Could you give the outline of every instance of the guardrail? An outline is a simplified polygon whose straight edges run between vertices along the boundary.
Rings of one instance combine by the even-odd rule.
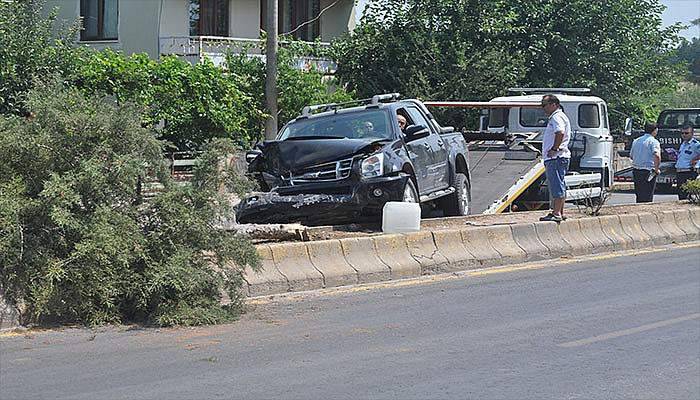
[[[211,36],[169,36],[167,37],[160,37],[159,54],[164,55],[176,55],[194,64],[202,61],[205,57],[211,60],[216,66],[225,66],[225,58],[227,53],[238,54],[244,54],[249,57],[264,59],[262,49],[266,42],[260,39]],[[309,55],[299,57],[294,60],[294,66],[301,70],[309,70],[313,68],[325,74],[334,74],[337,69],[337,63],[326,58]],[[331,44],[324,42],[299,42],[315,48],[327,48]],[[293,42],[281,40],[279,45],[284,46]]]

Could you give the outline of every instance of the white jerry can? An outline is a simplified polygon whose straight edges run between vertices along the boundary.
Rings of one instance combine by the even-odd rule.
[[[420,230],[421,207],[418,203],[400,202],[386,202],[383,208],[382,217],[382,231],[386,233],[416,232]]]

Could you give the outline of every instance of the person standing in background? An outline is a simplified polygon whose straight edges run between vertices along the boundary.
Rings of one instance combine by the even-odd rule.
[[[543,134],[543,154],[546,177],[550,195],[553,201],[552,212],[540,218],[540,221],[562,222],[565,218],[563,214],[566,197],[566,191],[565,176],[569,167],[571,154],[568,146],[571,136],[571,127],[570,120],[562,110],[559,99],[555,95],[549,94],[542,97],[541,107],[549,119]]]
[[[656,178],[659,173],[659,167],[661,159],[661,153],[660,144],[656,137],[658,130],[656,123],[647,123],[645,126],[645,134],[634,140],[631,147],[630,156],[633,162],[633,176],[636,198],[636,203],[652,202],[656,184]]]
[[[678,196],[679,200],[684,200],[688,198],[688,193],[680,187],[688,181],[696,178],[698,174],[695,170],[696,165],[700,159],[700,142],[693,137],[693,125],[689,123],[685,123],[681,129],[681,137],[682,141],[675,166],[676,172],[676,179],[678,190]]]

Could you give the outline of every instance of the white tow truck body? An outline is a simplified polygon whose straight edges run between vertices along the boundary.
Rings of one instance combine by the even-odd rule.
[[[563,110],[570,120],[572,132],[570,147],[572,154],[572,164],[569,170],[580,174],[591,173],[601,173],[603,180],[603,187],[609,187],[613,180],[613,138],[610,131],[607,108],[605,101],[595,96],[574,95],[560,92],[576,89],[553,89],[549,92],[544,89],[533,89],[542,93],[514,96],[509,96],[494,98],[491,102],[506,103],[540,103],[544,92],[555,94],[559,99]],[[538,133],[534,140],[541,141],[544,130],[547,124],[547,117],[541,108],[516,106],[512,108],[491,109],[489,116],[488,132],[502,132],[506,131],[513,134],[524,133]]]
[[[542,158],[542,138],[548,119],[541,107],[541,101],[544,94],[553,94],[557,96],[564,111],[570,120],[572,132],[569,145],[572,157],[568,174],[565,179],[567,186],[567,201],[599,202],[604,200],[606,190],[613,183],[613,140],[610,131],[607,104],[601,98],[590,95],[590,90],[582,88],[514,88],[509,90],[513,95],[494,98],[488,102],[446,101],[425,102],[427,106],[481,109],[482,113],[479,132],[464,132],[465,139],[470,143],[470,163],[472,167],[473,211],[488,214],[519,210],[530,210],[548,207],[549,199]]]

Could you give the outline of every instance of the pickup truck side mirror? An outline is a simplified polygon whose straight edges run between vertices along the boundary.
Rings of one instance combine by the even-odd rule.
[[[409,125],[404,131],[406,138],[406,142],[408,142],[424,138],[429,136],[430,132],[426,126],[420,125]]]
[[[258,149],[254,149],[246,152],[246,156],[245,157],[248,164],[252,163],[256,158],[262,154],[262,151]]]
[[[628,136],[632,136],[633,120],[632,118],[626,118],[625,120],[624,131],[624,135]]]

